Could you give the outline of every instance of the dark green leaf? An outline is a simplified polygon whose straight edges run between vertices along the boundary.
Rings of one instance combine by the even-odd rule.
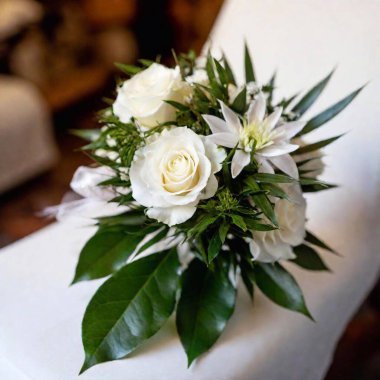
[[[228,275],[228,271],[224,267],[214,271],[209,270],[200,260],[195,259],[190,264],[183,277],[183,285],[182,292],[177,309],[177,319],[176,317],[177,328],[182,344],[186,352],[189,366],[200,355],[209,349],[214,344],[221,334],[233,312],[235,303],[236,294],[236,290]]]
[[[302,292],[292,275],[285,270],[279,263],[270,264],[264,263],[257,263],[254,268],[255,276],[255,280],[258,286],[263,293],[274,302],[281,306],[291,310],[299,312],[308,317],[312,318],[306,306]]]
[[[156,333],[163,325],[172,313],[175,305],[175,299],[178,286],[180,264],[175,249],[142,258],[125,266],[104,283],[97,291],[87,307],[82,324],[82,338],[85,351],[85,361],[80,373],[95,365],[104,362],[122,358],[131,352],[144,341]]]
[[[261,223],[258,221],[254,219],[248,218],[244,218],[244,223],[245,221],[246,226],[249,230],[264,231],[271,231],[277,229],[277,228],[269,224]]]
[[[81,252],[77,266],[75,276],[72,283],[76,283],[80,281],[96,279],[104,277],[118,270],[126,261],[134,251],[139,243],[144,238],[144,234],[129,234],[122,228],[111,229],[107,228],[100,228],[96,234],[87,242]]]
[[[315,151],[316,150],[320,149],[332,143],[344,135],[339,135],[331,138],[330,138],[311,144],[301,147],[292,154],[297,155],[298,155]]]
[[[247,83],[250,82],[255,81],[255,76],[253,64],[249,50],[247,43],[245,41],[245,55],[244,59],[245,73],[245,78]]]
[[[219,228],[219,235],[220,239],[222,242],[223,245],[224,243],[228,232],[230,227],[229,223],[225,221],[223,221]]]
[[[228,77],[229,83],[236,85],[236,83],[233,72],[227,59],[224,54],[223,57],[223,61],[227,76]]]
[[[189,109],[189,107],[185,105],[175,101],[171,100],[165,100],[165,102],[171,105],[175,108],[181,111],[188,111]]]
[[[245,231],[247,230],[246,222],[245,224],[243,217],[239,216],[241,215],[231,214],[230,216],[232,220],[233,224],[234,224],[242,230]]]
[[[324,183],[323,185],[316,184],[312,185],[302,185],[302,190],[304,193],[311,192],[316,192],[324,190],[332,189],[337,187],[337,185]]]
[[[255,204],[274,225],[277,226],[278,224],[275,213],[274,214],[274,209],[272,205],[265,194],[254,194],[253,193],[252,198]],[[248,177],[245,181],[246,185],[254,191],[257,191],[262,190],[261,189],[254,179],[252,177]]]
[[[348,106],[351,102],[360,92],[364,87],[364,86],[358,89],[347,96],[343,99],[314,117],[309,121],[307,123],[303,129],[298,135],[303,135],[312,131],[326,123],[333,118]]]
[[[257,180],[257,181],[265,183],[291,183],[296,181],[295,179],[287,175],[279,174],[261,173],[257,173],[252,176]]]
[[[309,243],[324,249],[336,254],[338,254],[334,250],[321,240],[309,231],[306,231],[306,235],[305,240],[306,241]]]
[[[236,112],[240,114],[244,114],[246,109],[246,100],[247,102],[246,93],[247,95],[246,87],[244,87],[235,98],[231,106],[232,109]]]
[[[208,245],[208,253],[207,255],[208,263],[211,263],[218,255],[221,249],[223,243],[222,242],[219,233],[219,229],[217,229],[212,235]]]
[[[168,228],[166,227],[163,228],[163,229],[153,236],[150,240],[140,247],[136,253],[136,255],[137,255],[146,250],[155,244],[159,242],[167,236],[168,232]]]
[[[290,199],[286,192],[281,188],[272,183],[263,183],[261,187],[268,192],[269,195],[282,199],[285,199],[289,201]]]
[[[319,82],[310,90],[305,94],[302,98],[292,109],[292,111],[298,113],[300,116],[304,114],[314,103],[320,95],[328,83],[334,71],[333,69],[326,77]]]
[[[241,276],[246,289],[251,299],[252,300],[253,300],[254,294],[254,289],[253,285],[254,281],[254,276],[253,267],[246,262],[245,260],[240,260],[239,264],[241,271]]]
[[[312,248],[303,244],[293,248],[293,252],[296,254],[296,258],[290,261],[305,269],[316,271],[328,271],[329,269],[325,264],[316,251]]]

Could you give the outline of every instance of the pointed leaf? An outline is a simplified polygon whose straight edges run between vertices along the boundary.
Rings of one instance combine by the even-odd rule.
[[[145,236],[144,234],[130,234],[126,232],[125,228],[100,228],[92,238],[86,243],[81,252],[77,266],[75,276],[72,283],[76,283],[80,281],[98,279],[109,275],[119,269],[127,260]]]
[[[244,114],[246,110],[247,105],[246,100],[247,102],[247,94],[246,87],[243,87],[243,88],[235,98],[231,106],[231,109],[240,114]]]
[[[265,263],[258,263],[254,266],[255,272],[255,280],[257,285],[264,294],[274,302],[283,307],[303,314],[306,316],[311,318],[310,312],[308,310],[301,290],[292,275],[289,273],[278,263],[269,264]]]
[[[306,241],[309,243],[324,249],[336,254],[338,253],[335,251],[325,243],[309,231],[306,231],[306,235],[305,240]]]
[[[329,269],[321,258],[316,251],[312,248],[303,244],[293,248],[293,252],[296,254],[296,258],[290,261],[305,269],[316,271],[329,271]]]
[[[340,101],[333,105],[314,117],[309,121],[307,123],[303,129],[298,135],[303,135],[308,133],[321,126],[326,123],[337,115],[347,107],[351,102],[360,92],[364,87],[364,85],[358,89],[347,96]]]
[[[85,141],[92,142],[96,141],[99,137],[101,133],[101,130],[99,129],[73,129],[69,131],[71,134],[81,138],[85,140]]]
[[[257,173],[252,176],[257,180],[257,181],[265,183],[273,183],[271,184],[280,183],[289,183],[296,182],[296,180],[288,175],[280,174],[261,173]]]
[[[212,271],[205,266],[200,260],[194,259],[185,272],[183,276],[183,286],[181,296],[178,304],[176,322],[179,335],[183,346],[187,354],[189,366],[200,355],[212,347],[223,331],[234,309],[236,294],[236,290],[228,275],[228,271],[224,268],[218,268],[218,270]]]
[[[136,74],[143,70],[142,68],[132,65],[119,63],[115,63],[115,66],[124,73],[131,76]]]
[[[223,53],[223,61],[226,72],[229,82],[230,83],[236,85],[236,83],[233,72],[227,59]]]
[[[250,82],[255,81],[255,76],[253,64],[249,50],[247,43],[245,41],[245,55],[244,59],[245,73],[245,78],[247,83]]]
[[[218,228],[214,233],[209,241],[207,259],[208,257],[208,263],[211,263],[218,255],[221,249],[223,243],[222,243],[219,232]]]
[[[344,135],[339,135],[331,138],[330,138],[311,144],[301,147],[292,154],[297,155],[298,155],[315,151],[316,150],[320,149],[330,144],[338,139]]]
[[[82,338],[86,356],[81,373],[94,365],[104,362],[122,358],[131,352],[144,341],[156,333],[163,325],[172,313],[175,305],[175,299],[179,277],[178,273],[180,266],[176,250],[171,250],[144,257],[125,266],[104,283],[97,291],[87,307],[82,324]]]
[[[311,107],[320,95],[328,83],[331,78],[331,77],[334,72],[334,70],[332,70],[326,77],[319,82],[301,98],[301,99],[292,109],[292,111],[297,113],[301,116]]]

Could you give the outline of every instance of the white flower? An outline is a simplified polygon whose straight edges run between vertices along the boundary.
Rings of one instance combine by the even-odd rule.
[[[298,145],[292,144],[288,141],[301,130],[306,123],[298,121],[277,125],[281,116],[282,108],[277,108],[270,116],[265,117],[266,109],[266,101],[264,96],[261,92],[251,104],[246,116],[242,124],[237,114],[236,114],[221,101],[221,108],[225,121],[212,115],[203,115],[212,132],[208,139],[218,145],[230,148],[238,147],[232,160],[231,170],[233,179],[240,174],[244,167],[250,163],[251,159],[251,152],[254,151],[255,158],[260,165],[259,172],[268,172],[273,173],[274,171],[268,161],[290,176],[298,179],[298,171],[295,162],[288,153],[297,149]]]
[[[255,231],[252,233],[253,239],[250,243],[250,250],[255,260],[263,262],[273,262],[279,260],[287,260],[296,258],[292,250],[292,246],[296,246],[302,243],[305,236],[306,202],[302,195],[301,187],[297,184],[291,184],[289,185],[282,185],[283,190],[286,191],[291,201],[284,199],[278,200],[275,204],[274,210],[279,224],[279,229],[277,230],[263,232]]]
[[[113,106],[113,110],[115,114],[122,122],[127,123],[134,117],[141,126],[150,129],[158,124],[174,120],[176,109],[164,100],[171,100],[183,103],[188,91],[188,86],[181,78],[179,67],[174,69],[168,68],[160,64],[154,63],[148,68],[135,75],[130,79],[124,82],[118,90],[117,98]]]
[[[144,206],[148,207],[147,215],[170,226],[184,222],[193,216],[196,210],[196,206],[200,200],[210,198],[216,193],[218,185],[217,180],[214,174],[221,169],[221,163],[225,157],[225,152],[212,143],[185,127],[177,127],[163,132],[145,146],[137,150],[130,169],[130,178],[133,196],[135,200]]]
[[[126,206],[121,206],[114,202],[109,202],[120,193],[125,193],[131,190],[123,188],[116,188],[109,186],[98,186],[98,184],[115,176],[116,174],[110,167],[102,166],[95,168],[81,166],[76,171],[72,179],[70,186],[75,193],[71,192],[66,194],[61,204],[44,209],[43,215],[48,216],[54,216],[59,221],[68,221],[80,225],[85,225],[93,222],[94,218],[102,216],[110,216],[118,214],[128,210]]]

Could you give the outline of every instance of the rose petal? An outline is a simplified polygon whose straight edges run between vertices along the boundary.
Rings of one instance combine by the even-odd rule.
[[[192,217],[196,211],[196,206],[175,206],[174,207],[162,208],[152,208],[148,209],[147,214],[148,217],[157,220],[170,226],[182,223],[186,221]]]

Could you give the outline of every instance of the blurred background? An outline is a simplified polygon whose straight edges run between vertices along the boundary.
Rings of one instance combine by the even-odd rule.
[[[155,59],[159,54],[166,63],[172,62],[171,48],[181,53],[192,49],[199,53],[222,6],[223,0],[0,0],[0,153],[0,247],[7,245],[53,222],[36,215],[45,207],[58,204],[68,190],[71,178],[77,166],[89,164],[90,160],[83,154],[75,150],[84,143],[69,133],[70,129],[92,128],[96,126],[95,111],[104,107],[103,97],[113,97],[118,74],[113,62],[135,63],[138,58]],[[347,379],[380,380],[380,286],[378,285],[349,326],[337,349],[334,361],[326,380]]]

